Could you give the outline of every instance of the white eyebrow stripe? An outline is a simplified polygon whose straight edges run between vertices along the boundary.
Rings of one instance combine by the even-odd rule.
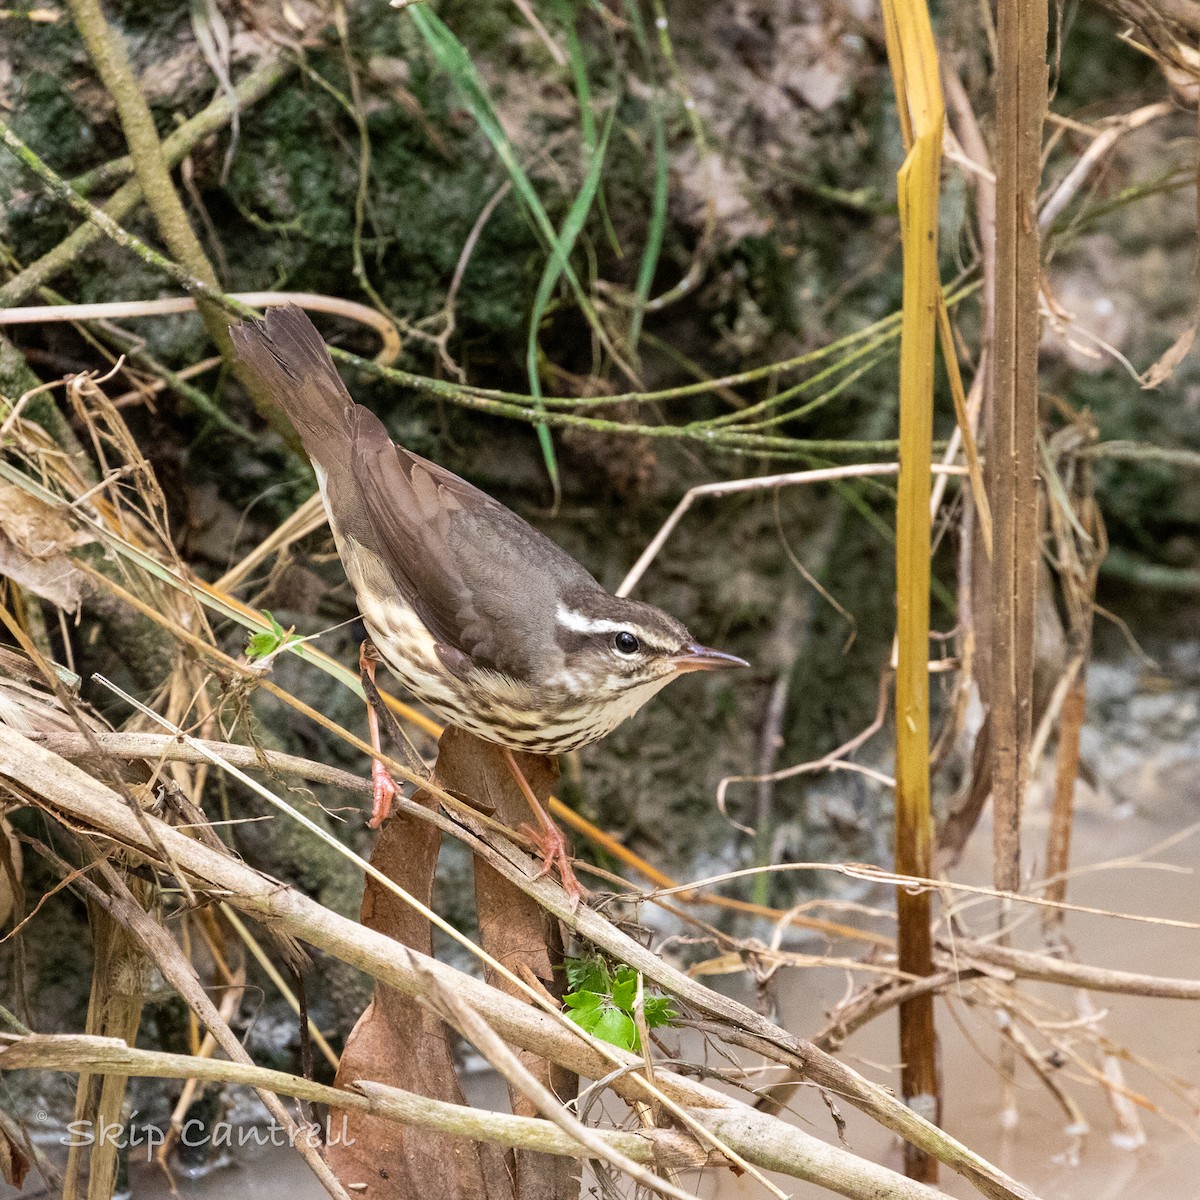
[[[603,633],[615,633],[628,628],[628,624],[601,618],[592,618],[574,611],[559,603],[556,609],[555,617],[557,622],[571,631],[588,634]]]
[[[627,631],[633,632],[643,644],[661,651],[670,651],[675,647],[664,642],[656,635],[628,622],[614,621],[609,619],[590,617],[570,609],[560,602],[556,608],[555,619],[563,627],[577,633],[586,634],[600,634]]]

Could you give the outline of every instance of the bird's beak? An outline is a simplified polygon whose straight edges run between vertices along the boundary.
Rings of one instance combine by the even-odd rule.
[[[674,656],[673,663],[675,670],[679,673],[714,670],[732,667],[749,667],[749,663],[739,657],[693,643],[686,646],[682,652]]]

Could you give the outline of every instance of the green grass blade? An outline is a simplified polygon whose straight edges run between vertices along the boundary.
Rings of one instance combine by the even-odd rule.
[[[558,0],[556,7],[565,28],[568,60],[570,64],[577,99],[581,112],[582,134],[585,147],[590,150],[596,146],[597,128],[591,101],[591,93],[586,61],[578,34],[574,6],[564,0]]]
[[[582,139],[585,150],[590,153],[596,146],[597,130],[586,60],[578,34],[575,6],[567,0],[556,0],[555,8],[564,27],[568,61],[570,65],[575,91],[581,114]],[[596,204],[605,237],[617,258],[624,258],[623,249],[608,210],[604,189],[601,185],[597,195]]]
[[[426,42],[438,63],[451,79],[475,120],[499,157],[531,219],[536,231],[549,248],[553,257],[558,258],[558,238],[552,222],[526,173],[519,162],[515,149],[503,128],[484,82],[466,49],[453,32],[425,4],[414,4],[404,9]],[[617,366],[632,380],[636,381],[636,375],[616,350],[570,261],[559,260],[559,269],[570,285],[576,300],[601,344]]]
[[[655,172],[649,231],[635,286],[635,305],[631,319],[629,339],[631,347],[635,350],[641,334],[644,315],[664,241],[668,196],[668,167],[666,151],[665,121],[661,107],[656,99],[652,106],[654,164]]]
[[[539,328],[554,289],[563,273],[560,264],[569,261],[570,254],[591,210],[599,184],[615,113],[615,109],[607,118],[599,143],[592,151],[590,164],[581,189],[570,209],[555,243],[555,250],[543,271],[537,290],[531,316],[526,358],[531,394],[537,402],[541,396],[538,342]],[[560,491],[559,472],[549,429],[544,423],[537,425],[538,438],[554,490],[556,506]]]

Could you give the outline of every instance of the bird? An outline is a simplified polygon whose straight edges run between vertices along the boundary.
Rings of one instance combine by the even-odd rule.
[[[231,338],[242,368],[285,412],[313,466],[340,559],[369,636],[359,662],[372,681],[376,653],[410,693],[451,724],[501,748],[538,821],[543,874],[555,868],[575,903],[582,891],[573,875],[564,839],[521,775],[512,750],[556,756],[602,739],[680,674],[749,665],[739,657],[698,644],[679,620],[650,604],[611,594],[577,560],[503,504],[447,469],[394,443],[379,417],[352,399],[319,332],[301,308],[290,304],[270,308],[264,320],[233,325]],[[375,758],[372,828],[386,819],[396,787],[381,762]],[[379,750],[377,717],[368,710],[373,747]]]

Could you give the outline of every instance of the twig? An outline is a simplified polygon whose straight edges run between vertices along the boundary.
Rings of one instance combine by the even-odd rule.
[[[935,878],[906,875],[867,863],[792,862],[765,865],[728,871],[669,889],[660,889],[650,893],[647,898],[671,895],[693,888],[707,887],[761,873],[809,871],[838,873],[852,879],[915,890],[953,892],[1044,908],[1054,908],[1118,920],[1200,931],[1200,922],[1173,918],[1151,916],[1066,902],[1053,901],[1027,891],[1017,892]],[[1042,880],[1040,886],[1047,887],[1053,881]]]
[[[899,471],[898,463],[867,463],[838,467],[824,468],[703,484],[690,488],[639,557],[614,593],[621,598],[630,594],[682,518],[694,502],[701,497],[718,497],[779,487],[862,477],[897,475]],[[933,474],[962,475],[967,473],[964,467],[940,464],[930,467]]]
[[[1120,1057],[1101,1045],[1096,1046],[1105,1093],[1117,1131],[1111,1139],[1127,1151],[1137,1150],[1147,1144],[1147,1138],[1136,1107],[1130,1098]],[[1091,1022],[1097,1022],[1103,1017],[1095,1008],[1087,991],[1077,993],[1076,1002],[1081,1018]]]
[[[283,552],[295,542],[322,527],[327,519],[323,501],[319,489],[282,522],[274,528],[270,534],[217,580],[213,587],[216,592],[232,593],[243,582],[258,565],[274,554]]]
[[[565,69],[568,65],[565,54],[550,34],[535,12],[528,0],[512,0],[525,20],[533,30],[542,44],[548,51],[559,67]]]
[[[89,220],[55,247],[0,287],[0,308],[18,305],[73,262],[103,234],[101,228]],[[162,143],[162,154],[168,165],[174,167],[203,140],[228,124],[234,109],[227,96],[221,96],[169,135]],[[239,106],[243,108],[254,104],[270,93],[291,71],[293,64],[270,53],[235,88]],[[102,210],[114,221],[121,221],[144,198],[141,184],[136,178],[126,181],[105,203]],[[133,170],[132,160],[127,156],[106,165],[105,177],[118,177]],[[88,190],[89,180],[76,180],[74,187],[83,193]]]
[[[332,314],[369,326],[378,333],[383,344],[374,361],[388,367],[400,354],[401,340],[395,325],[387,316],[365,305],[320,293],[263,291],[243,293],[224,293],[224,298],[256,309],[292,303],[307,310]],[[152,300],[0,308],[0,326],[64,321],[109,320],[163,315],[195,311],[199,304],[194,296],[160,298]]]
[[[604,1160],[653,1192],[679,1200],[699,1200],[692,1193],[685,1191],[653,1173],[608,1144],[567,1110],[544,1083],[536,1078],[480,1015],[452,993],[434,983],[422,1000],[477,1048],[492,1066],[515,1090],[528,1097],[545,1117],[589,1150],[594,1157]],[[780,1200],[786,1200],[785,1193],[759,1175],[760,1181]]]
[[[512,179],[507,177],[484,205],[471,228],[461,250],[442,308],[431,320],[440,315],[443,319],[443,327],[440,333],[431,336],[444,366],[453,373],[460,382],[466,383],[465,373],[451,357],[448,350],[448,343],[456,328],[455,308],[457,295],[469,263],[482,232],[496,209],[512,189]]]
[[[818,759],[778,770],[767,776],[751,776],[741,775],[725,776],[717,786],[717,806],[724,806],[728,785],[741,782],[758,782],[767,778],[774,782],[801,775],[839,767],[846,769],[856,768],[867,774],[869,769],[842,761],[882,729],[888,705],[889,677],[885,672],[880,679],[879,700],[875,716],[869,725],[840,746]],[[894,780],[879,777],[878,773],[870,772],[880,782],[886,781],[886,786],[894,786]]]
[[[212,762],[210,755],[220,755],[236,767],[274,771],[286,775],[298,775],[317,784],[327,784],[364,796],[371,795],[371,781],[346,770],[274,750],[264,750],[231,742],[210,742],[197,738],[197,746],[184,742],[168,733],[95,733],[95,744],[81,733],[30,733],[30,739],[55,754],[72,759],[95,757],[97,748],[117,758],[143,759],[149,762]]]
[[[16,622],[4,606],[0,604],[0,621],[38,670],[83,739],[92,740],[97,736],[96,732],[87,722],[55,671]],[[114,782],[126,807],[166,862],[170,862],[169,855],[162,843],[156,840],[154,824],[144,812],[125,781],[118,774]],[[186,880],[181,880],[181,886],[189,903],[193,903],[195,899]]]
[[[1173,104],[1163,101],[1141,107],[1121,117],[1095,136],[1057,188],[1044,202],[1038,216],[1038,225],[1042,231],[1047,231],[1081,188],[1094,168],[1122,136],[1176,110]]]
[[[989,942],[957,938],[952,941],[939,941],[939,949],[946,959],[959,964],[977,962],[1003,968],[1024,979],[1105,993],[1124,994],[1167,999],[1200,1000],[1200,980],[1177,979],[1091,966]]]

